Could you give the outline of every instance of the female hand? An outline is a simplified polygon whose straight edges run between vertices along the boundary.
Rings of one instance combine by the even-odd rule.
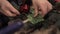
[[[7,16],[15,16],[21,14],[17,11],[19,10],[17,10],[6,0],[0,0],[0,12]]]
[[[34,9],[35,9],[35,12],[34,17],[38,15],[38,13],[39,13],[44,17],[48,12],[49,11],[53,8],[52,7],[51,2],[50,4],[48,0],[32,0]],[[41,11],[39,11],[39,10],[40,10]]]

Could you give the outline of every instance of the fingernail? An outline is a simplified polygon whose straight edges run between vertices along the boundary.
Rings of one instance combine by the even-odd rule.
[[[38,15],[36,14],[33,16],[36,17]]]
[[[15,11],[18,12],[16,14],[20,15],[20,12],[19,11]]]

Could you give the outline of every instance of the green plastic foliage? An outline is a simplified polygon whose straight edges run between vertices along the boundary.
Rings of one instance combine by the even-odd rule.
[[[34,10],[31,6],[30,11],[32,13],[27,16],[30,22],[33,24],[40,23],[38,22],[44,21],[44,20],[40,14],[38,16],[34,17]]]

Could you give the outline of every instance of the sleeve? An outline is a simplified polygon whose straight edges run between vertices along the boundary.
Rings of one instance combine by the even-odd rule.
[[[54,0],[47,0],[53,5],[55,5],[56,1]]]

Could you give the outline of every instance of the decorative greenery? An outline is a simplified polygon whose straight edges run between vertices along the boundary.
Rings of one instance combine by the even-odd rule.
[[[32,13],[27,16],[29,20],[32,24],[35,24],[39,22],[44,21],[44,20],[40,14],[38,16],[34,17],[34,9],[31,7],[30,8],[30,12]]]

